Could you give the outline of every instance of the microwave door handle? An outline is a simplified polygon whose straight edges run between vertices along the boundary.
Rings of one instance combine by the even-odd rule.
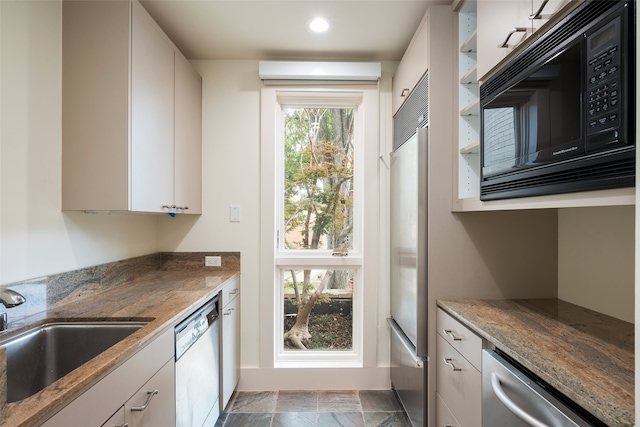
[[[502,387],[499,379],[495,372],[491,372],[491,385],[494,392],[500,401],[515,415],[531,426],[534,427],[550,427],[547,425],[537,419],[520,407],[507,396]]]
[[[547,4],[549,0],[544,0],[541,4],[539,8],[536,12],[529,16],[529,20],[542,19],[542,12]]]
[[[523,32],[527,33],[528,29],[527,27],[514,27],[509,33],[503,43],[498,45],[499,48],[508,48],[508,43],[512,35],[518,32]]]

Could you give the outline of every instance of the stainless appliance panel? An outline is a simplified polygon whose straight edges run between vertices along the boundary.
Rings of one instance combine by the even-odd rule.
[[[217,297],[175,328],[176,336],[176,360],[175,369],[176,391],[176,427],[213,427],[219,411],[218,397],[220,388],[219,383],[219,327],[217,307]]]
[[[427,186],[428,146],[427,142],[428,128],[420,128],[415,135],[399,147],[391,154],[390,179],[391,223],[390,227],[391,237],[391,315],[416,349],[418,356],[426,356],[428,350],[427,315]]]
[[[603,424],[594,424],[587,421],[531,378],[493,350],[483,350],[482,364],[482,423],[483,427],[574,427],[597,426]]]
[[[415,355],[415,348],[403,333],[393,319],[388,320],[391,331],[391,366],[390,371],[392,384],[411,422],[414,427],[421,427],[425,425],[427,418],[427,410],[425,396],[427,387],[426,382],[426,359]]]

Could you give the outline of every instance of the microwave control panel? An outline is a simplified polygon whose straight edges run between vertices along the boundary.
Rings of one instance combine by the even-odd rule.
[[[616,129],[620,127],[622,113],[620,99],[621,90],[625,90],[621,85],[621,27],[620,16],[587,37],[587,70],[586,74],[587,84],[587,135],[592,135],[603,131]],[[613,133],[617,138],[617,132]]]

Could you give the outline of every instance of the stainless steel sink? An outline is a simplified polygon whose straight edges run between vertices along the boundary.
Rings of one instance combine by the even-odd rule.
[[[0,341],[0,346],[5,347],[7,354],[7,402],[16,402],[32,395],[46,387],[144,326],[147,322],[65,322],[49,323],[35,327],[19,334]]]

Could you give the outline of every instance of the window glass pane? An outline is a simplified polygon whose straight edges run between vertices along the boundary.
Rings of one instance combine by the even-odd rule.
[[[310,270],[292,269],[282,271],[284,303],[284,328],[283,345],[285,351],[314,350],[318,351],[325,350],[337,351],[353,349],[353,310],[354,270],[345,269],[341,270]]]
[[[352,247],[354,174],[354,108],[284,108],[283,112],[284,120],[284,162],[283,215],[284,235],[283,248],[291,250],[333,250],[338,253],[343,252]]]

